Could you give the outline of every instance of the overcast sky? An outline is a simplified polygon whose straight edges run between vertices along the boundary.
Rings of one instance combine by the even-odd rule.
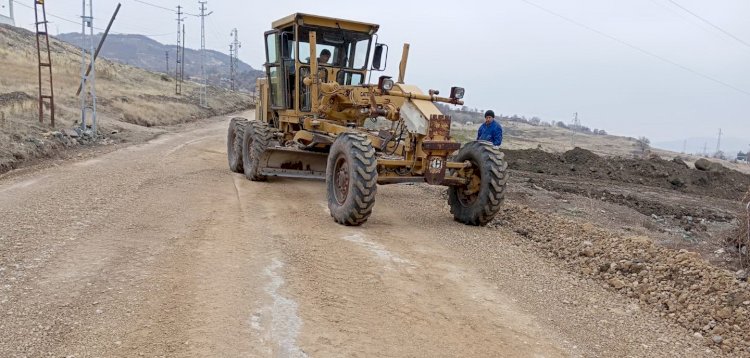
[[[592,128],[602,128],[616,134],[635,136],[644,135],[655,141],[715,135],[721,127],[728,136],[750,138],[750,2],[745,0],[719,0],[715,1],[679,0],[674,1],[741,40],[737,40],[690,15],[669,0],[580,0],[420,1],[286,1],[262,2],[212,0],[206,5],[213,14],[206,20],[208,48],[228,52],[231,28],[238,28],[242,45],[239,58],[259,69],[263,62],[262,33],[269,29],[272,21],[295,12],[306,12],[381,24],[380,41],[391,45],[387,74],[396,75],[402,44],[409,41],[411,48],[406,80],[424,89],[435,88],[446,93],[451,85],[465,86],[467,106],[483,109],[494,109],[496,113],[538,116],[543,119],[570,122],[575,111],[584,124]],[[172,43],[176,41],[176,16],[167,11],[132,0],[121,0],[123,7],[113,28],[116,32],[146,34],[161,42]],[[47,12],[63,18],[79,21],[81,1],[47,1]],[[96,27],[104,28],[118,0],[94,0]],[[200,21],[195,16],[187,19],[187,46],[200,47]],[[169,9],[181,4],[190,13],[198,13],[198,1],[146,0]],[[16,23],[29,29],[33,20],[33,11],[16,4]],[[51,33],[80,31],[80,26],[57,18],[52,18]],[[576,23],[562,18],[531,4],[536,4]]]

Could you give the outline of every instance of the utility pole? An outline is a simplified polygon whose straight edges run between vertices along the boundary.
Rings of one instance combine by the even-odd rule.
[[[213,11],[206,13],[206,7],[207,1],[199,1],[200,6],[201,28],[201,78],[202,84],[200,92],[200,107],[208,107],[207,94],[207,81],[205,67],[205,47],[206,43],[205,36],[205,17],[211,15]]]
[[[230,88],[233,92],[234,90],[234,64],[233,60],[234,56],[234,44],[230,42],[229,46],[230,66]]]
[[[722,130],[720,127],[718,135],[717,144],[716,153],[718,154],[720,151],[721,137],[723,133],[722,134]]]
[[[580,121],[578,118],[578,112],[574,112],[574,117],[572,127],[572,134],[571,139],[572,147],[575,149],[576,145],[575,141],[576,131],[578,131],[580,127]]]
[[[166,73],[169,74],[169,50],[165,51],[166,61]]]
[[[238,31],[235,27],[229,36],[233,36],[233,41],[230,45],[230,72],[231,90],[235,91],[239,89],[237,84],[238,80],[237,76],[239,60],[238,59],[238,52],[241,45],[238,39]]]
[[[574,113],[573,128],[576,130],[580,130],[581,126],[581,125],[580,121],[578,117],[578,113],[576,112]]]
[[[181,59],[180,68],[180,82],[183,83],[184,81],[185,74],[184,70],[185,64],[185,38],[186,40],[185,31],[185,24],[183,24],[182,27],[182,37],[183,41],[182,46],[182,51],[180,61]]]
[[[684,140],[683,145],[682,154],[685,154],[686,153],[687,141],[688,140]]]
[[[81,63],[81,90],[80,95],[81,117],[81,130],[85,132],[87,125],[87,111],[90,111],[91,126],[95,137],[97,129],[97,117],[95,82],[95,54],[94,49],[95,43],[93,21],[93,0],[82,0],[82,20]],[[87,26],[89,29],[89,34],[87,37],[86,30]],[[90,71],[91,72],[87,72],[87,60]]]
[[[181,95],[182,82],[184,78],[183,72],[184,66],[182,66],[182,61],[184,58],[183,50],[184,36],[180,36],[182,35],[181,30],[184,34],[184,24],[181,23],[184,19],[182,11],[182,8],[179,4],[177,7],[177,37],[176,50],[175,83],[175,95]]]
[[[703,153],[704,156],[708,156],[707,147],[707,142],[704,142]]]

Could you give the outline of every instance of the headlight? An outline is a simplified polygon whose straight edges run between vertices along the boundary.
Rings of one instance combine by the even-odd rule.
[[[451,89],[450,98],[457,99],[461,99],[463,98],[465,93],[465,89],[461,87],[452,87]]]
[[[383,90],[384,91],[389,91],[393,89],[394,85],[394,81],[388,76],[381,76],[379,79],[378,85],[379,89]]]
[[[391,79],[385,79],[382,84],[382,89],[389,91],[393,89],[394,85],[394,81]]]

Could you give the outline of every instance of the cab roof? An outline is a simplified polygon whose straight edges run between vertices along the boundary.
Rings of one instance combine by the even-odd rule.
[[[341,29],[367,33],[372,34],[376,33],[380,25],[341,19],[321,16],[301,13],[296,13],[274,21],[272,24],[273,29],[283,29],[296,23],[301,25],[314,26],[333,28],[341,28]]]

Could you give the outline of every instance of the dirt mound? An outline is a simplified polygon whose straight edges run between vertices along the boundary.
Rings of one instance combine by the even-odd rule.
[[[562,156],[565,162],[571,164],[589,165],[590,164],[600,164],[603,159],[592,152],[578,147],[573,149],[562,154]]]
[[[736,355],[748,355],[750,343],[747,333],[750,329],[750,292],[747,282],[737,279],[730,273],[714,266],[700,258],[698,254],[683,250],[677,251],[655,245],[650,239],[643,237],[624,237],[588,224],[583,224],[540,213],[525,207],[507,206],[491,226],[500,226],[513,230],[553,257],[563,260],[569,269],[591,279],[597,280],[614,290],[693,332],[695,337],[702,338],[707,346],[712,346]]]
[[[712,163],[710,171],[693,170],[680,161],[667,161],[657,157],[646,159],[635,159],[616,157],[608,158],[599,156],[585,149],[576,148],[564,153],[551,153],[536,149],[516,150],[504,150],[510,169],[551,175],[583,177],[590,179],[607,180],[677,190],[688,193],[740,201],[750,183],[750,176],[727,168],[718,169]]]
[[[647,216],[655,215],[660,217],[665,216],[672,216],[678,219],[692,220],[689,218],[704,219],[716,222],[732,222],[736,217],[731,213],[724,212],[713,208],[690,206],[675,205],[658,198],[652,198],[645,195],[617,193],[607,189],[602,189],[601,187],[588,185],[583,186],[578,183],[570,183],[547,180],[536,178],[530,178],[528,182],[550,191],[568,193],[629,207]]]

